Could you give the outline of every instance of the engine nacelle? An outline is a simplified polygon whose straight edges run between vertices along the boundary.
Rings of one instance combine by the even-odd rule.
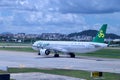
[[[49,55],[50,54],[50,50],[46,49],[40,49],[40,55],[41,55],[45,56],[43,55]]]

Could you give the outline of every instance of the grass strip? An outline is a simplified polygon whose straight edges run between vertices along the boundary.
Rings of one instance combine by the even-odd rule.
[[[95,52],[83,54],[78,54],[78,56],[89,56],[96,57],[109,58],[116,58],[120,59],[120,49],[103,49]]]
[[[52,74],[61,75],[73,77],[87,79],[88,80],[92,80],[91,75],[90,77],[91,72],[80,70],[74,70],[60,69],[43,69],[29,68],[10,68],[8,69],[9,73],[24,73],[35,72],[39,72]],[[103,73],[103,77],[104,79],[102,80],[120,80],[120,74],[113,73],[109,73],[105,72]]]

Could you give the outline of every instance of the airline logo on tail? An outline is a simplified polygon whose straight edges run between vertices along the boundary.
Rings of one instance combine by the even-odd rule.
[[[101,31],[100,29],[100,33],[98,35],[99,38],[104,38],[105,36],[102,29]]]

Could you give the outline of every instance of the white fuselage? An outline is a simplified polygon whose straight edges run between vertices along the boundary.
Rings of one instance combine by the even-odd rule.
[[[83,42],[69,41],[37,41],[33,44],[32,48],[35,50],[39,50],[38,51],[41,49],[47,49],[59,51],[67,53],[73,52],[71,53],[86,53],[96,51],[104,48],[107,47],[107,44],[103,43],[89,42]]]

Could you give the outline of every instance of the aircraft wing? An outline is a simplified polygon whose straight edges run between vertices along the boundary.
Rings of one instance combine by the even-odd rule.
[[[52,50],[63,52],[69,52],[67,50],[60,47],[51,47],[51,51]]]

